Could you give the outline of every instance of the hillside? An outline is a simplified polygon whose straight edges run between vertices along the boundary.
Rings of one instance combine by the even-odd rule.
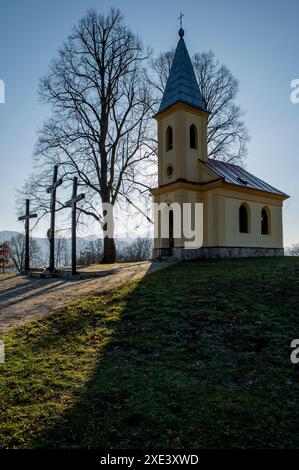
[[[70,305],[57,314],[13,331],[5,336],[7,363],[1,366],[1,400],[0,441],[3,447],[92,447],[133,448],[204,448],[299,447],[298,367],[290,362],[290,342],[299,335],[299,258],[284,258],[217,260],[180,263],[113,290]]]
[[[13,237],[17,235],[19,233],[16,231],[12,231],[6,230],[4,231],[0,231],[0,243],[2,243],[6,241],[8,241]]]

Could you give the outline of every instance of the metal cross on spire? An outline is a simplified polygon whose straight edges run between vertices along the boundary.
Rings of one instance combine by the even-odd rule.
[[[180,20],[180,25],[179,34],[180,38],[183,38],[184,36],[184,29],[182,27],[182,20],[184,16],[184,15],[181,11],[180,14],[178,18],[179,22]]]
[[[178,19],[180,22],[180,28],[182,28],[182,20],[185,15],[181,12],[180,13],[180,14],[178,18]]]

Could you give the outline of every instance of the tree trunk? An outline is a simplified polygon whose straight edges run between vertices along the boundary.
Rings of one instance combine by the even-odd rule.
[[[107,187],[102,199],[103,207],[103,226],[104,248],[104,253],[102,261],[102,264],[108,264],[116,262],[116,250],[114,236],[114,207],[110,200],[109,188]],[[106,176],[104,174],[104,179]]]
[[[104,237],[104,255],[102,261],[103,264],[108,264],[117,262],[116,261],[116,251],[114,238],[112,238]]]

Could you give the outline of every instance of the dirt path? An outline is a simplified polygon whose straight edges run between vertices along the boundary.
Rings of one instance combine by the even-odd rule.
[[[140,277],[146,274],[162,268],[168,265],[167,263],[158,263],[142,262],[140,263],[130,263],[114,265],[107,270],[107,267],[102,267],[103,273],[103,277],[72,281],[57,278],[49,279],[37,279],[19,275],[8,277],[0,277],[0,333],[20,324],[51,313],[57,308],[68,302],[78,299],[87,294],[94,293],[99,293],[129,280]]]

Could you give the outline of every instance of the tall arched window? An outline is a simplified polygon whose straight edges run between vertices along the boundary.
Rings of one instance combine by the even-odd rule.
[[[173,131],[171,126],[168,126],[166,133],[166,150],[172,150],[173,148]]]
[[[240,233],[248,233],[249,231],[249,212],[247,206],[244,204],[242,204],[239,209],[239,229]]]
[[[266,235],[270,234],[269,233],[269,212],[267,208],[263,208],[261,212],[261,234]]]
[[[197,149],[198,145],[197,140],[197,129],[195,125],[193,123],[190,127],[190,148],[195,149]]]

